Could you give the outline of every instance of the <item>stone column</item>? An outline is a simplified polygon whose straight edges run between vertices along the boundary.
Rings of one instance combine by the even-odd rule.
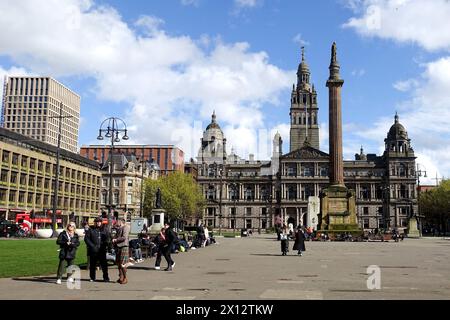
[[[339,71],[340,67],[336,55],[336,43],[333,43],[332,50],[332,54],[330,68],[330,76],[327,82],[327,86],[329,89],[329,143],[330,165],[330,185],[344,185],[343,162],[342,139],[342,119],[341,96],[341,89],[344,83],[344,80],[340,79]]]

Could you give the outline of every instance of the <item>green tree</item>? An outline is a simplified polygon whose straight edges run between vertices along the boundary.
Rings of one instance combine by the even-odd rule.
[[[421,212],[425,217],[426,222],[438,227],[442,232],[447,232],[450,216],[450,180],[443,180],[440,185],[440,186],[435,189],[421,193],[419,203]]]
[[[175,172],[167,176],[163,176],[156,180],[147,179],[145,182],[144,201],[144,213],[148,218],[155,206],[156,194],[158,188],[160,188],[163,207],[166,210],[168,219],[180,219],[186,221],[201,214],[205,206],[205,202],[200,188],[191,175],[179,172]]]

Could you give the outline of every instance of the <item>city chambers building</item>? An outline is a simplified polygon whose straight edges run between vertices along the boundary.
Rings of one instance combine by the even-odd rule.
[[[283,153],[283,139],[278,132],[273,139],[273,150],[271,160],[257,162],[251,154],[248,159],[242,159],[232,151],[227,154],[226,139],[214,114],[201,139],[201,146],[197,157],[198,175],[197,179],[207,200],[203,220],[206,225],[214,228],[235,229],[245,228],[258,229],[265,229],[279,223],[317,227],[310,215],[314,207],[319,208],[322,191],[329,186],[329,155],[320,150],[317,93],[314,86],[310,82],[311,74],[303,52],[297,75],[297,84],[292,87],[290,109],[290,144],[288,153]],[[365,154],[362,148],[355,156],[354,160],[344,160],[344,180],[347,187],[355,191],[358,223],[364,230],[374,230],[378,228],[406,228],[410,217],[417,212],[417,196],[415,162],[416,157],[406,130],[396,114],[392,125],[385,139],[385,152],[381,155]]]

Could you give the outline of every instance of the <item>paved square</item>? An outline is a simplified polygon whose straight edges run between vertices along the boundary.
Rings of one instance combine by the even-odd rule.
[[[200,249],[173,255],[176,265],[173,272],[153,271],[154,257],[129,269],[129,284],[121,286],[115,283],[89,283],[87,270],[81,270],[81,290],[68,290],[64,282],[60,285],[55,285],[55,276],[48,276],[13,279],[0,279],[0,299],[143,299],[147,300],[174,299],[190,300],[195,299],[231,300],[248,299],[450,299],[450,240],[425,238],[421,239],[406,239],[400,243],[390,242],[353,243],[341,242],[306,242],[306,253],[301,257],[291,250],[287,256],[281,256],[279,242],[275,241],[273,235],[255,235],[249,238],[218,238],[219,244]],[[367,268],[370,264],[381,267],[381,290],[368,290],[367,285]],[[116,268],[111,268],[110,277],[115,280],[117,276]],[[289,242],[292,249],[293,242]]]

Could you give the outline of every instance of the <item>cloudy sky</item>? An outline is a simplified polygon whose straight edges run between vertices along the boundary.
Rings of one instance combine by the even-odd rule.
[[[384,139],[397,111],[408,132],[422,169],[426,169],[429,177],[450,177],[450,54],[450,2],[446,0],[226,0],[49,0],[43,1],[27,0],[0,0],[0,75],[38,75],[54,77],[81,96],[81,117],[79,145],[97,143],[96,138],[101,120],[111,116],[122,117],[129,126],[132,143],[176,144],[186,152],[186,160],[197,153],[202,132],[214,109],[230,145],[243,157],[253,152],[261,160],[270,156],[270,141],[277,129],[283,136],[285,153],[289,145],[289,117],[290,93],[300,58],[300,47],[305,45],[307,58],[318,95],[322,151],[328,151],[328,94],[325,85],[328,74],[331,43],[336,40],[342,76],[345,80],[343,96],[344,153],[346,159],[351,159],[362,145],[366,153],[381,154],[384,148]]]

